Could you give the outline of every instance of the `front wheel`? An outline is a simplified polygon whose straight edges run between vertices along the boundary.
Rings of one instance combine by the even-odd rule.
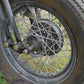
[[[3,43],[7,40],[4,32],[4,28],[0,29],[1,33],[1,49],[2,47],[1,54],[2,54],[0,57],[0,67],[1,71],[4,75],[5,78],[13,84],[29,84],[27,83],[46,84],[83,84],[83,79],[84,79],[83,75],[84,71],[83,68],[84,60],[83,62],[84,54],[84,47],[83,49],[84,42],[83,37],[84,33],[83,28],[84,27],[83,22],[83,17],[82,19],[80,18],[84,15],[83,11],[79,17],[77,16],[81,13],[80,12],[76,6],[74,5],[78,3],[81,6],[79,2],[76,3],[74,0],[72,5],[72,2],[68,0],[62,1],[64,0],[48,0],[50,1],[43,0],[45,1],[39,0],[15,0],[12,2],[10,1],[14,15],[17,27],[19,31],[21,38],[22,41],[26,48],[32,45],[35,47],[33,51],[28,55],[23,54],[25,53],[20,54],[9,48],[4,48]],[[16,42],[15,38],[14,33],[11,27],[11,24],[8,23],[10,31],[12,34],[13,40]],[[84,9],[83,8],[82,6],[80,10]],[[81,4],[83,5],[83,2],[81,1],[82,2]],[[74,8],[71,7],[74,6]]]

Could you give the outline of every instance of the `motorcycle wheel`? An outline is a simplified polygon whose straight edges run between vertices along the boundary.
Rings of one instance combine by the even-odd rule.
[[[37,52],[33,52],[28,56],[29,55],[24,56],[24,54],[19,54],[17,53],[13,50],[9,48],[6,49],[3,45],[3,44],[6,39],[6,37],[4,31],[3,25],[0,25],[0,50],[1,55],[0,56],[0,70],[3,74],[6,79],[13,84],[31,84],[33,83],[40,84],[83,84],[84,82],[84,47],[83,49],[84,43],[84,29],[83,31],[84,25],[84,4],[83,0],[58,0],[16,0],[12,1],[10,0],[10,2],[15,18],[16,23],[22,39],[22,40],[26,47],[27,45],[27,41],[33,41],[32,38],[40,40],[42,45],[41,49]],[[33,11],[32,13],[34,14],[26,16],[25,13],[25,7],[29,8],[28,9]],[[36,9],[38,9],[39,14],[38,12],[36,15],[35,10]],[[29,23],[28,24],[24,24],[25,21],[26,23],[28,22],[23,19],[28,20]],[[34,20],[32,25],[30,19]],[[11,32],[12,34],[12,31],[10,27],[10,24],[8,24]],[[25,26],[25,25],[29,26],[29,29],[26,27]],[[34,16],[36,18],[31,18]],[[31,38],[30,39],[30,40],[27,39]]]

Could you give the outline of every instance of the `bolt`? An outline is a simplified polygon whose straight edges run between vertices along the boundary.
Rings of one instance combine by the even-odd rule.
[[[19,47],[16,45],[14,45],[13,48],[16,52],[17,51],[19,50]]]
[[[9,47],[9,43],[7,42],[5,42],[4,45],[4,47],[8,48]]]
[[[29,53],[28,49],[26,49],[22,52],[25,54],[28,54]]]

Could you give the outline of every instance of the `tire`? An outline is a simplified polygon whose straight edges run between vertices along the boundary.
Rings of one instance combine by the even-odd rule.
[[[45,0],[16,0],[12,1],[10,0],[10,3],[12,7],[13,8],[19,4],[20,3],[26,2],[26,3],[30,2],[31,3],[37,3],[35,4],[41,7],[41,5],[38,5],[42,3],[45,7],[47,6],[48,7],[52,10],[56,11],[63,19],[67,24],[69,27],[71,32],[72,32],[75,44],[73,45],[76,45],[74,50],[75,54],[73,58],[74,60],[75,61],[70,64],[74,66],[73,67],[66,71],[65,74],[64,74],[58,78],[54,78],[53,80],[49,81],[45,79],[46,80],[42,79],[38,79],[40,78],[35,76],[33,75],[34,78],[36,77],[36,79],[33,79],[32,79],[30,75],[31,75],[32,74],[28,74],[28,78],[30,76],[30,80],[27,79],[25,75],[24,77],[22,72],[21,71],[21,70],[24,71],[21,67],[15,68],[19,65],[12,59],[11,61],[13,62],[10,62],[9,58],[11,57],[8,52],[7,54],[5,53],[6,51],[3,46],[3,40],[2,42],[3,37],[3,33],[1,32],[4,32],[3,25],[0,24],[0,53],[1,54],[0,57],[0,70],[1,72],[7,80],[9,82],[11,82],[11,84],[34,84],[32,83],[41,84],[60,84],[58,83],[63,84],[84,84],[84,65],[83,67],[84,63],[84,38],[83,40],[84,36],[84,1],[82,0],[47,0],[49,1]],[[52,12],[53,14],[53,11]]]

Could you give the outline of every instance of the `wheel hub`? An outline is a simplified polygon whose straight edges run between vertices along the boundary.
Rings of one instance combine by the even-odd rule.
[[[30,45],[28,46],[34,45],[34,50],[31,52],[32,56],[40,56],[42,54],[45,56],[46,55],[50,56],[55,54],[56,53],[60,52],[61,48],[62,50],[64,38],[63,37],[61,30],[54,22],[50,22],[49,20],[45,19],[41,19],[36,22],[34,22],[30,30],[29,31],[28,36],[26,38],[26,45]]]

